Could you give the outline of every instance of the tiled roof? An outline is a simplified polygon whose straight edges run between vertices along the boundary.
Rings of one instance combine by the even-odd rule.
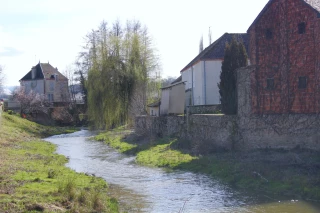
[[[35,79],[42,79],[44,78],[40,65],[40,64],[39,62],[36,66],[32,67],[32,69],[21,79],[20,80],[20,81],[25,80],[32,80],[32,76],[31,72],[33,68],[34,69],[35,67],[36,71]]]
[[[226,43],[231,43],[233,37],[235,37],[237,41],[242,41],[247,51],[248,51],[248,37],[246,33],[226,33],[223,35],[200,53],[187,65],[180,71],[181,73],[193,65],[200,61],[218,59],[223,59],[224,57],[224,53],[226,45]]]
[[[157,101],[146,106],[151,107],[156,107],[160,106],[161,102],[160,100]]]
[[[318,11],[318,18],[320,15],[320,0],[300,0],[304,2],[309,6],[312,7],[317,13]],[[250,26],[248,29],[249,30],[261,17],[264,13],[269,7],[274,0],[269,0],[268,2],[259,14],[254,21]]]
[[[57,68],[55,68],[51,65],[48,63],[41,63],[41,65],[42,71],[46,79],[49,79],[53,77],[51,76],[58,75],[58,79],[61,80],[67,80],[67,78],[58,71]]]
[[[36,66],[32,67],[33,68],[19,81],[26,80],[32,80],[32,69],[36,69],[36,72],[35,79],[45,79],[43,78],[49,79],[53,77],[53,79],[55,75],[57,75],[59,80],[67,80],[67,78],[58,71],[58,70],[48,63],[38,63]]]
[[[179,77],[172,82],[170,83],[173,84],[177,83],[181,81],[182,81],[182,75],[179,76]]]

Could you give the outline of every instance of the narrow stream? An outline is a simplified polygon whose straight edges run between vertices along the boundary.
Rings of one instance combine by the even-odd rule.
[[[70,158],[67,166],[78,172],[86,172],[103,178],[109,183],[111,196],[116,197],[125,211],[132,212],[151,212],[162,213],[178,212],[191,213],[210,212],[229,213],[233,212],[246,213],[252,212],[267,213],[307,213],[320,212],[320,207],[309,203],[298,201],[281,201],[263,202],[263,204],[255,198],[246,196],[204,175],[189,172],[175,171],[167,171],[163,169],[152,168],[140,166],[135,163],[135,157],[130,156],[119,153],[102,142],[94,141],[87,139],[94,134],[86,129],[75,133],[51,137],[44,139],[57,145],[57,153],[62,154]]]

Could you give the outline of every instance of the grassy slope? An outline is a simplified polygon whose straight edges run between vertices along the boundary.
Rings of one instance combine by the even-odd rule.
[[[141,138],[132,138],[126,133],[119,131],[110,131],[100,134],[94,138],[97,140],[106,141],[109,145],[125,153],[133,154],[137,155],[137,162],[141,164],[162,167],[167,167],[175,169],[181,169],[208,174],[214,177],[218,177],[222,181],[237,188],[261,192],[270,196],[278,197],[301,198],[320,201],[320,169],[319,171],[320,160],[319,153],[306,152],[302,151],[294,152],[288,152],[276,150],[265,150],[248,153],[220,153],[210,154],[199,157],[191,155],[192,144],[186,141],[182,141],[172,138],[159,139],[151,141]],[[297,163],[295,158],[304,160],[300,163]]]
[[[69,169],[64,166],[67,160],[64,156],[54,154],[55,146],[47,142],[39,140],[43,137],[55,134],[69,132],[69,131],[63,128],[51,127],[42,126],[18,117],[14,115],[9,115],[3,112],[0,123],[0,212],[33,212],[39,210],[47,212],[118,212],[118,205],[116,200],[106,196],[107,188],[107,184],[102,179],[77,173]]]

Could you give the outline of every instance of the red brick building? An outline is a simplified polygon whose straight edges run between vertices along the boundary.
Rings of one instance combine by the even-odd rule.
[[[255,20],[248,30],[249,38],[249,54],[252,65],[256,65],[256,69],[252,77],[251,86],[252,109],[254,113],[259,114],[296,113],[316,113],[320,112],[320,11],[320,0],[270,0]]]

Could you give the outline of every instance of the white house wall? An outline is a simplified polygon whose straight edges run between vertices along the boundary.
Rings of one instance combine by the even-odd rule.
[[[60,80],[50,79],[46,79],[46,87],[45,91],[46,91],[45,95],[48,100],[48,94],[52,94],[54,98],[54,102],[65,102],[70,100],[68,86],[68,81],[66,80]]]
[[[192,87],[192,70],[193,69],[189,68],[188,69],[184,71],[181,73],[182,77],[182,82],[186,82],[185,85],[185,90],[191,89]]]
[[[193,66],[193,93],[194,105],[204,105],[204,101],[203,86],[203,62],[201,61]]]
[[[21,81],[20,85],[22,86],[20,87],[23,87],[26,94],[29,94],[32,89],[35,93],[44,94],[44,80],[29,80],[27,81]]]
[[[222,60],[212,60],[210,61],[203,61],[199,62],[193,66],[182,72],[182,81],[186,81],[185,86],[185,90],[191,89],[193,85],[193,91],[187,94],[190,94],[184,97],[187,99],[185,101],[186,105],[191,105],[189,104],[193,102],[189,100],[193,95],[193,101],[194,105],[212,105],[220,103],[220,99],[219,90],[217,85],[220,81],[220,77],[222,62]],[[193,79],[193,84],[192,82]]]
[[[150,112],[148,113],[152,116],[159,116],[159,107],[149,107]]]
[[[220,100],[219,89],[217,85],[220,81],[220,77],[222,62],[222,60],[217,60],[213,61],[205,61],[205,65],[206,75],[205,73],[206,79],[206,103],[204,104],[208,105],[219,104],[220,102]]]
[[[182,77],[182,81],[186,83],[184,84],[186,93],[185,96],[185,106],[189,106],[192,105],[192,90],[191,92],[192,84],[192,70],[193,69],[189,68],[188,69],[184,71],[181,73]]]
[[[170,88],[166,88],[168,89],[162,89],[161,99],[160,114],[161,115],[167,115],[169,112],[169,100]]]
[[[169,101],[169,113],[172,114],[182,114],[184,113],[185,103],[185,85],[182,83],[171,87]]]

